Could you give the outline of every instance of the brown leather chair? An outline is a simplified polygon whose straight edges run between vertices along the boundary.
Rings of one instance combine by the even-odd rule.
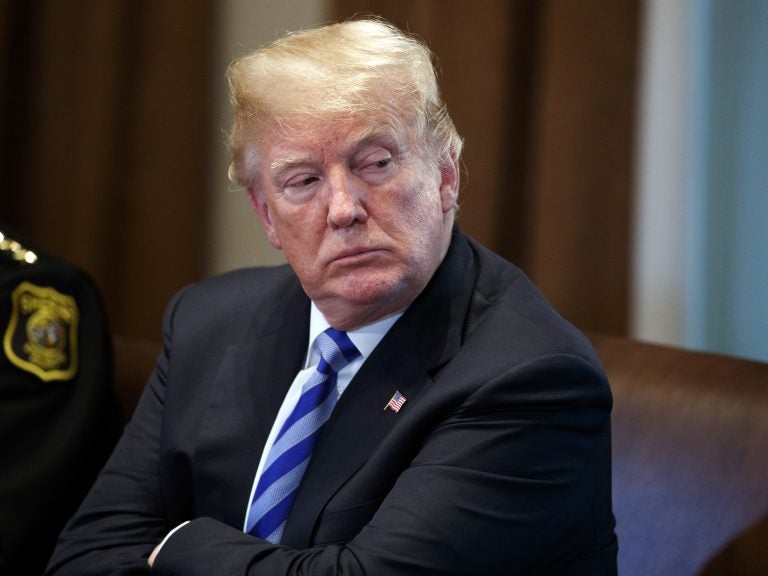
[[[747,576],[768,575],[768,364],[645,344],[615,337],[590,335],[606,367],[614,392],[613,433],[613,493],[619,543],[619,575],[624,576]],[[117,392],[126,418],[130,417],[160,349],[159,343],[118,336],[114,337]]]
[[[605,364],[614,393],[613,432],[613,494],[619,544],[619,573],[623,576],[768,575],[768,364],[635,342],[620,338],[590,335]]]

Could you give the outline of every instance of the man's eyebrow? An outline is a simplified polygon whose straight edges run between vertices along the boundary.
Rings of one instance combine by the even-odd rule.
[[[353,152],[369,144],[380,142],[395,145],[398,149],[402,147],[401,140],[396,131],[388,126],[372,126],[362,131],[354,137],[349,147],[349,149]],[[313,160],[310,155],[300,154],[295,154],[279,158],[273,161],[269,167],[269,176],[274,179],[283,171],[296,167],[311,164]]]
[[[359,148],[371,143],[384,141],[388,143],[391,143],[400,147],[401,141],[396,132],[390,126],[371,126],[354,137],[352,148]]]
[[[270,165],[269,172],[270,176],[273,178],[277,176],[282,172],[291,168],[308,164],[311,162],[311,158],[306,155],[295,155],[291,156],[288,156],[274,160]]]

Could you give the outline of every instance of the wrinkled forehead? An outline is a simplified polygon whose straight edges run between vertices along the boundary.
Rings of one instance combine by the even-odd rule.
[[[267,123],[292,129],[300,129],[308,125],[315,125],[327,123],[338,124],[364,123],[392,125],[405,132],[409,131],[410,125],[414,123],[419,114],[418,103],[415,99],[402,96],[383,87],[378,90],[367,90],[354,94],[338,94],[338,86],[305,91],[303,97],[290,101],[286,98],[280,101],[265,102],[263,110]]]
[[[396,116],[380,114],[373,116],[337,116],[301,118],[295,118],[288,122],[281,124],[277,130],[269,130],[265,135],[265,141],[273,145],[285,143],[292,145],[304,143],[318,143],[324,145],[342,145],[346,143],[354,144],[362,141],[385,137],[404,144],[412,139],[412,132],[409,128],[408,124]]]
[[[270,163],[281,157],[318,155],[330,153],[342,155],[352,154],[357,149],[367,144],[379,144],[401,153],[407,150],[421,150],[423,138],[419,135],[413,121],[394,112],[380,109],[377,113],[369,114],[339,115],[294,115],[263,127],[251,142],[257,148],[256,152],[261,158],[262,162]]]

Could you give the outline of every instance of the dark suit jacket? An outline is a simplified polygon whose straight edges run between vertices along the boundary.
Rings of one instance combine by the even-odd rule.
[[[266,575],[309,574],[423,575],[428,574],[580,574],[592,576],[615,573],[616,546],[611,508],[609,415],[612,398],[599,361],[585,338],[558,316],[519,270],[455,231],[450,251],[430,283],[380,343],[342,395],[313,455],[285,529],[282,547],[241,533],[251,485],[272,421],[304,356],[308,331],[309,302],[289,267],[236,271],[187,289],[174,300],[165,318],[165,347],[133,419],[91,494],[63,534],[51,564],[51,574],[139,574],[145,558],[171,527],[184,520],[193,520],[168,540],[155,565],[156,574]],[[383,409],[396,390],[408,398],[400,413]]]

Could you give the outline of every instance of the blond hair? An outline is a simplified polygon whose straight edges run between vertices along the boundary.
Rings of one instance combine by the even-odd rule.
[[[425,147],[425,152],[441,163],[460,158],[463,143],[441,98],[430,50],[422,43],[381,19],[353,20],[309,30],[291,33],[266,46],[236,60],[229,67],[228,74],[234,111],[234,120],[229,140],[231,162],[228,175],[232,181],[247,188],[256,185],[258,160],[255,142],[268,133],[301,125],[313,120],[331,121],[335,118],[364,117],[384,114]]]

